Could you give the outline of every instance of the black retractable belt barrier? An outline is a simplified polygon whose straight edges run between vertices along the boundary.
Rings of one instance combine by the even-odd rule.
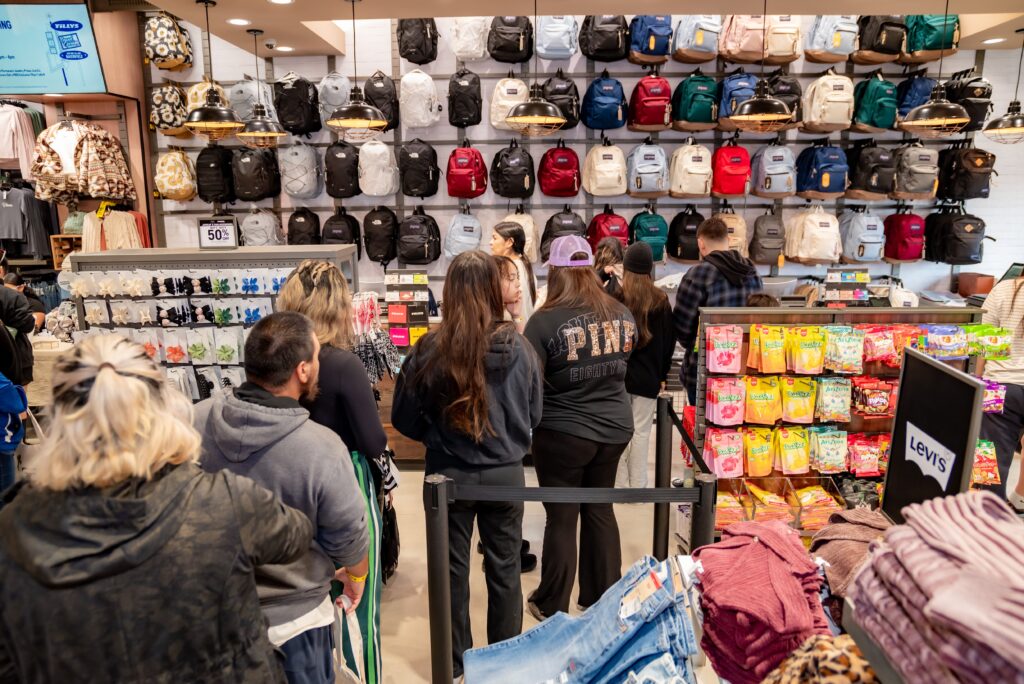
[[[490,486],[455,484],[442,475],[427,475],[424,480],[424,505],[426,516],[426,531],[431,660],[431,679],[434,684],[447,684],[453,680],[448,515],[448,504],[456,501],[474,501],[578,503],[655,503],[653,555],[661,561],[668,556],[669,503],[693,503],[691,549],[713,542],[717,480],[708,470],[671,406],[671,399],[665,395],[658,397],[656,443],[655,488],[640,489]],[[671,488],[672,427],[679,431],[700,472],[695,475],[695,487]]]

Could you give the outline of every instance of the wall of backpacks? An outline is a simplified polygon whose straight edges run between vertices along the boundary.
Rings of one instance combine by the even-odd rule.
[[[368,99],[386,114],[390,129],[378,140],[358,145],[335,140],[322,121],[346,99],[351,77],[340,59],[311,72],[308,58],[276,57],[272,85],[245,78],[190,82],[176,70],[154,85],[150,112],[167,178],[193,174],[194,182],[159,188],[171,221],[183,221],[184,212],[209,213],[204,203],[219,203],[231,211],[278,218],[273,234],[283,243],[339,242],[357,244],[366,267],[426,266],[441,275],[450,256],[487,244],[490,226],[505,218],[522,222],[540,265],[554,237],[569,233],[651,243],[657,259],[682,264],[696,260],[696,225],[713,214],[727,221],[733,246],[768,267],[784,259],[804,264],[920,260],[962,265],[981,263],[986,227],[973,200],[988,199],[997,175],[996,156],[971,142],[991,112],[992,84],[973,65],[974,53],[956,54],[960,21],[938,15],[893,16],[595,15],[530,17],[518,16],[391,20],[400,59],[399,73],[377,70],[362,82]],[[181,137],[188,110],[211,87],[222,87],[226,100],[242,113],[261,97],[293,137],[277,151],[239,149],[229,142],[200,148],[201,141]],[[946,55],[949,98],[963,105],[973,118],[966,134],[945,143],[913,140],[899,129],[901,118],[931,95],[939,55]],[[507,111],[529,97],[528,61],[535,55],[550,62],[540,87],[568,120],[562,131],[548,138],[518,139],[503,120]],[[737,133],[730,116],[761,80],[796,113],[791,128],[777,136]]]

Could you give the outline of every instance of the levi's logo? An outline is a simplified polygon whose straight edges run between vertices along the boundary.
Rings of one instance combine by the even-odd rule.
[[[923,474],[936,480],[944,489],[948,486],[953,466],[956,460],[956,454],[912,423],[908,421],[907,426],[905,453],[907,460],[915,463],[921,470]]]

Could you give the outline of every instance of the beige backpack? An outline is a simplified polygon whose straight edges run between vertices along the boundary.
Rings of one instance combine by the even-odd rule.
[[[222,103],[226,106],[228,102],[227,94],[220,85],[210,80],[209,77],[205,77],[202,81],[190,87],[187,94],[187,109],[189,113],[196,109],[205,105],[208,91],[212,88],[216,89]]]
[[[156,165],[155,182],[158,191],[163,199],[182,201],[190,201],[196,196],[197,192],[196,178],[194,166],[190,158],[182,150],[171,150],[161,155]]]

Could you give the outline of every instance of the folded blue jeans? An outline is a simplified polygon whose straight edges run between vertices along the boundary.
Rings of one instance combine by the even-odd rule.
[[[692,676],[688,678],[684,678],[677,667],[676,663],[671,654],[665,653],[655,658],[649,660],[637,671],[631,669],[625,682],[627,684],[691,684],[693,680]]]
[[[697,652],[697,644],[684,599],[669,607],[652,621],[642,626],[631,640],[609,659],[597,674],[590,679],[591,684],[618,684],[626,680],[630,672],[640,670],[666,654],[672,659],[678,674],[685,676],[689,674],[688,658]],[[688,681],[693,682],[692,676]]]
[[[582,615],[575,617],[560,612],[518,637],[465,652],[464,671],[467,682],[511,681],[542,682],[553,680],[565,684],[594,681],[606,668],[610,670],[624,658],[630,660],[612,681],[623,681],[630,665],[638,659],[631,656],[634,640],[640,638],[640,645],[649,653],[652,643],[670,643],[693,641],[692,629],[680,627],[676,609],[664,620],[658,620],[669,608],[685,604],[685,588],[680,581],[677,585],[669,571],[670,562],[660,563],[648,555],[637,562]]]

